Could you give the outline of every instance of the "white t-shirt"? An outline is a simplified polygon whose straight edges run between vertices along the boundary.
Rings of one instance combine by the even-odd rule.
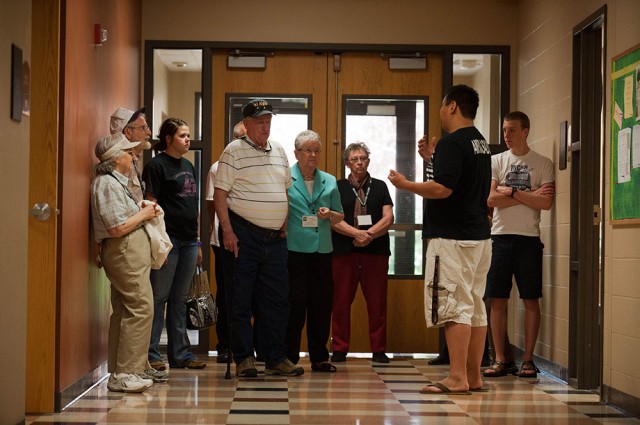
[[[545,184],[554,182],[554,171],[552,161],[532,150],[522,156],[517,156],[508,151],[492,156],[492,179],[502,186],[516,187],[520,191],[535,191]],[[520,204],[506,208],[494,208],[492,230],[491,235],[510,234],[529,236],[540,236],[540,210]]]
[[[218,160],[212,164],[208,173],[206,187],[206,192],[205,199],[208,201],[214,201],[214,186],[218,165]],[[219,221],[217,215],[215,213],[213,226],[210,238],[210,244],[219,247],[220,245],[219,237],[218,233]]]

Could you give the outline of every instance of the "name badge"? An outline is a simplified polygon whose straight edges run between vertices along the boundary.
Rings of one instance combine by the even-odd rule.
[[[318,217],[314,215],[306,215],[302,216],[302,227],[314,227],[312,228],[318,227]]]
[[[358,226],[361,226],[372,225],[372,220],[371,215],[358,215],[357,218]]]

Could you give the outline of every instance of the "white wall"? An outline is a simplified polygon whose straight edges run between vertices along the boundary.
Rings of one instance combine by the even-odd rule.
[[[10,87],[11,73],[10,60],[12,43],[22,49],[23,61],[31,62],[31,1],[0,0],[0,73],[0,127],[4,130],[0,146],[0,180],[3,186],[0,208],[0,232],[2,239],[0,246],[0,287],[2,291],[0,298],[0,370],[2,377],[0,381],[0,423],[15,424],[24,421],[25,391],[27,264],[29,151],[29,116],[22,116],[22,122],[17,122],[10,119]]]
[[[610,156],[610,82],[612,57],[640,43],[640,2],[636,0],[582,1],[560,0],[522,0],[518,8],[518,41],[516,107],[527,112],[532,122],[530,141],[533,149],[551,157],[557,162],[558,153],[559,123],[565,119],[571,123],[572,29],[607,3],[605,99],[605,209],[605,288],[604,359],[604,385],[640,399],[640,368],[637,361],[640,348],[640,279],[640,226],[612,227],[609,222]],[[568,360],[569,247],[570,163],[566,170],[556,170],[556,203],[551,212],[543,212],[542,223],[545,252],[543,315],[541,331],[536,353],[565,366]],[[523,338],[521,325],[516,325],[516,344],[521,345]],[[523,318],[521,310],[511,317],[517,320]]]

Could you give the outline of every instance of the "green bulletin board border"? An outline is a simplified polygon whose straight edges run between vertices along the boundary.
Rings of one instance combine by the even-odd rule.
[[[611,99],[611,150],[610,203],[610,220],[612,225],[640,224],[640,168],[631,168],[630,181],[618,183],[618,134],[621,129],[632,129],[636,125],[640,125],[640,94],[637,94],[640,89],[640,43],[630,49],[616,56],[612,60],[611,82],[612,86]],[[631,104],[633,108],[631,117],[624,118],[625,100],[625,81],[629,76],[633,76],[633,86]],[[620,126],[616,118],[616,106],[623,111],[620,119]]]

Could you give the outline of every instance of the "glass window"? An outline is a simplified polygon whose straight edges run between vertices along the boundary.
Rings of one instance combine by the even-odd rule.
[[[453,84],[465,84],[474,88],[479,93],[480,103],[474,123],[490,144],[497,145],[501,143],[501,88],[502,81],[501,76],[501,54],[453,53]]]
[[[153,100],[153,116],[149,121],[155,139],[162,123],[166,118],[175,117],[185,120],[190,126],[192,140],[202,140],[202,49],[154,49]]]
[[[392,168],[404,174],[411,180],[424,182],[424,171],[423,160],[417,153],[417,142],[425,133],[428,99],[423,97],[401,98],[359,97],[345,96],[343,100],[344,104],[344,147],[351,143],[359,141],[364,142],[371,150],[370,163],[368,170],[371,176],[386,182],[393,200],[395,221],[390,231],[391,243],[390,275],[403,276],[422,275],[423,254],[421,233],[422,225],[423,201],[420,196],[404,191],[396,191],[395,187],[387,182],[388,171]],[[349,170],[345,167],[344,174],[348,175]]]

